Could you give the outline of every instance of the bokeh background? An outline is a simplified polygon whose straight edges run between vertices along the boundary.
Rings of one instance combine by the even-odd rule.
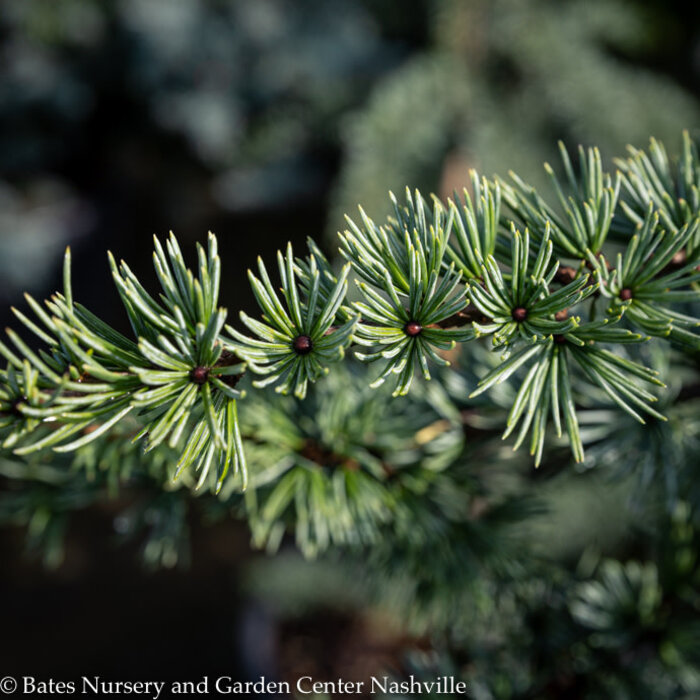
[[[73,247],[75,295],[115,326],[125,331],[128,325],[110,281],[105,252],[109,249],[149,280],[152,235],[174,230],[187,251],[211,229],[218,235],[225,272],[221,300],[231,310],[250,309],[253,300],[244,273],[259,253],[267,260],[290,239],[297,245],[312,235],[331,253],[335,233],[360,202],[372,216],[386,213],[387,191],[415,187],[445,195],[466,184],[469,167],[488,175],[515,170],[534,185],[543,181],[542,161],[556,157],[556,142],[599,146],[608,164],[630,143],[643,148],[652,134],[677,150],[682,129],[700,125],[700,6],[676,0],[217,0],[0,0],[0,314],[6,326],[23,290],[41,298],[58,287],[63,248]],[[196,502],[186,516],[192,528],[176,568],[154,572],[143,567],[139,538],[120,543],[114,519],[135,496],[125,493],[115,500],[79,511],[68,523],[64,549],[34,549],[24,530],[7,526],[0,533],[1,666],[15,672],[67,678],[94,672],[117,678],[196,679],[207,673],[253,678],[287,669],[337,676],[359,665],[378,669],[394,662],[406,640],[376,611],[363,611],[361,600],[328,569],[311,571],[289,548],[275,561],[250,551],[246,527],[228,522],[205,528],[198,519]],[[627,524],[618,512],[624,486],[573,481],[550,489],[550,513],[538,524],[552,555],[575,560],[593,540],[625,542]],[[287,581],[288,586],[264,586],[271,579]]]

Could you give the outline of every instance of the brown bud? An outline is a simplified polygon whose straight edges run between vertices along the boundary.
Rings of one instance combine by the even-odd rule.
[[[554,277],[554,281],[560,284],[565,285],[573,282],[576,278],[577,273],[576,269],[570,266],[560,266],[557,270]]]
[[[313,343],[311,338],[307,335],[299,335],[293,340],[292,345],[293,349],[297,354],[301,355],[305,355],[311,352],[313,348]]]
[[[515,321],[519,323],[524,321],[527,319],[528,313],[527,309],[523,307],[517,307],[512,310],[512,317]]]
[[[422,330],[421,324],[414,320],[411,320],[406,323],[404,327],[404,332],[410,337],[414,337],[420,334]]]
[[[207,382],[209,374],[209,367],[198,366],[190,371],[190,378],[192,382],[199,385],[203,385]]]

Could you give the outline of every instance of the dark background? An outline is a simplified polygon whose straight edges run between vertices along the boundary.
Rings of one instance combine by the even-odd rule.
[[[299,247],[310,234],[332,252],[332,235],[357,202],[380,214],[387,190],[410,185],[444,193],[466,183],[467,167],[504,173],[512,166],[536,183],[543,159],[552,157],[557,139],[600,145],[606,159],[622,153],[627,141],[642,147],[651,134],[677,145],[681,129],[698,126],[700,91],[700,16],[681,2],[594,3],[557,2],[282,0],[239,1],[109,0],[0,0],[0,314],[5,325],[11,322],[10,304],[20,304],[23,289],[40,298],[58,288],[63,247],[73,247],[75,296],[116,328],[128,328],[109,276],[105,252],[111,250],[151,284],[151,236],[174,230],[188,255],[210,229],[218,235],[224,269],[222,302],[233,314],[251,307],[252,296],[243,271],[260,255],[267,261],[290,239]],[[143,568],[138,539],[119,544],[113,520],[137,495],[126,491],[118,499],[80,512],[69,521],[61,564],[47,568],[39,552],[27,551],[24,529],[7,527],[0,531],[1,671],[62,679],[97,673],[119,679],[197,679],[206,674],[244,678],[276,673],[285,658],[321,666],[345,644],[345,656],[371,664],[390,663],[399,639],[377,639],[349,615],[282,626],[245,585],[248,562],[261,556],[250,551],[245,527],[231,522],[204,528],[192,506],[189,564],[155,572]]]

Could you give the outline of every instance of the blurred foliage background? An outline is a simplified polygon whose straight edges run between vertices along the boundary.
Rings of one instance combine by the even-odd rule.
[[[700,128],[700,7],[662,0],[261,0],[0,0],[0,301],[4,322],[25,289],[40,297],[57,287],[62,248],[73,246],[76,295],[115,327],[127,328],[108,275],[105,251],[110,249],[148,279],[152,234],[173,229],[186,246],[215,230],[226,271],[221,297],[230,310],[247,309],[253,299],[243,272],[256,258],[311,235],[334,251],[333,236],[359,202],[375,217],[385,213],[387,191],[415,187],[445,195],[466,185],[468,167],[490,175],[515,170],[532,185],[543,182],[542,161],[555,157],[557,140],[599,146],[608,164],[630,143],[642,148],[653,135],[675,151],[683,128]],[[697,573],[699,428],[697,401],[686,403],[654,446],[615,422],[586,472],[550,463],[538,471],[486,448],[476,454],[491,492],[516,497],[514,510],[501,512],[506,534],[474,530],[463,547],[449,528],[439,534],[459,551],[455,572],[439,578],[427,556],[435,542],[425,544],[425,568],[453,589],[439,592],[444,610],[431,609],[430,582],[403,566],[401,532],[392,551],[375,550],[372,562],[335,557],[304,564],[289,542],[274,559],[251,553],[244,528],[219,520],[198,501],[166,507],[168,523],[154,522],[135,491],[106,502],[64,492],[60,508],[79,513],[48,533],[39,518],[30,525],[28,544],[39,544],[51,571],[22,556],[24,534],[12,527],[2,531],[3,663],[18,672],[73,677],[95,670],[116,677],[193,678],[210,673],[362,677],[389,667],[396,675],[454,673],[467,678],[475,698],[700,698],[700,640]],[[470,495],[470,518],[478,520],[481,498],[472,462],[455,467],[453,477]],[[437,482],[434,511],[463,516],[447,497],[452,485]],[[637,474],[615,470],[615,455],[640,449]],[[190,568],[145,574],[135,559],[141,547],[148,561]],[[20,521],[21,507],[3,493],[0,514],[8,522]],[[114,539],[132,542],[114,555]]]

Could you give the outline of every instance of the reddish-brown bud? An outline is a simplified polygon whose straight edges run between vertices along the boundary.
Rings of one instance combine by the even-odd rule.
[[[190,373],[190,378],[193,383],[200,385],[204,384],[207,382],[209,374],[209,368],[207,367],[200,366],[193,369]]]
[[[305,355],[311,352],[313,348],[313,343],[311,338],[307,335],[299,335],[293,340],[292,345],[293,349],[297,354],[301,355]]]
[[[404,332],[410,337],[414,337],[420,334],[422,330],[421,324],[416,321],[412,320],[405,324],[404,328]]]
[[[576,279],[577,274],[577,270],[570,266],[560,266],[554,276],[554,281],[560,284],[564,285],[568,284],[572,282]]]
[[[515,321],[519,323],[524,321],[527,319],[528,313],[527,309],[523,307],[517,307],[512,310],[512,317]]]

